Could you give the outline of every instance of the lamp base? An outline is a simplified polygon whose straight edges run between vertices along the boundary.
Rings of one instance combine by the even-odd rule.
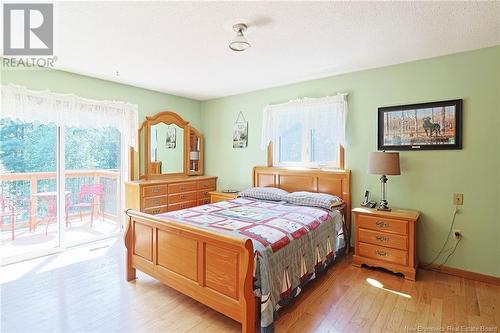
[[[391,211],[391,209],[388,205],[388,204],[387,200],[382,200],[377,206],[377,210],[382,211]]]

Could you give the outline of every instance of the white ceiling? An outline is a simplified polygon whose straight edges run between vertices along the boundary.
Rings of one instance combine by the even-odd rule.
[[[303,2],[59,2],[55,4],[55,53],[58,58],[57,67],[64,70],[196,99],[203,100],[352,71],[383,66],[500,44],[500,2]],[[240,19],[251,25],[248,37],[253,47],[241,54],[229,50],[228,43],[234,34],[229,27]]]

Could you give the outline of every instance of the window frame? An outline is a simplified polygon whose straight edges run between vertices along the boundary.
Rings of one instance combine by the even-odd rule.
[[[267,166],[272,167],[272,166],[279,167],[301,168],[322,169],[345,170],[345,150],[343,145],[339,144],[338,151],[338,156],[337,161],[332,161],[325,163],[321,163],[308,161],[294,162],[281,162],[279,159],[279,141],[277,145],[273,144],[279,139],[275,139],[270,142],[267,149],[268,150],[267,159]],[[309,155],[308,150],[302,146],[302,157],[304,154]],[[308,148],[312,145],[310,143]]]

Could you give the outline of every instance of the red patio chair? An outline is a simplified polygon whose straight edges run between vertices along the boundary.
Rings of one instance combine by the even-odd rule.
[[[29,221],[29,229],[31,233],[32,227],[32,209],[31,200],[27,199],[22,199],[12,200],[12,199],[0,196],[0,223],[2,226],[5,222],[5,218],[8,218],[10,220],[11,228],[11,237],[13,241],[15,238],[15,229],[16,217],[27,213]]]
[[[100,207],[102,214],[102,218],[104,221],[104,188],[102,184],[86,184],[82,185],[78,194],[78,203],[72,206],[74,207],[78,207],[79,210],[80,220],[82,220],[82,208],[90,208],[91,210],[90,225],[92,228],[94,215],[95,207]]]

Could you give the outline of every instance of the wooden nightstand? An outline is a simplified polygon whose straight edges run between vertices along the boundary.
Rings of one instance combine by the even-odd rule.
[[[237,193],[227,193],[215,191],[211,191],[213,192],[209,192],[210,198],[210,203],[213,203],[221,201],[233,199],[237,198]]]
[[[419,211],[395,209],[389,212],[366,208],[355,208],[353,211],[355,218],[355,253],[352,261],[353,265],[360,267],[363,263],[368,266],[381,267],[396,273],[403,273],[406,279],[415,280],[416,270],[418,263],[416,252],[415,226],[420,216]]]

